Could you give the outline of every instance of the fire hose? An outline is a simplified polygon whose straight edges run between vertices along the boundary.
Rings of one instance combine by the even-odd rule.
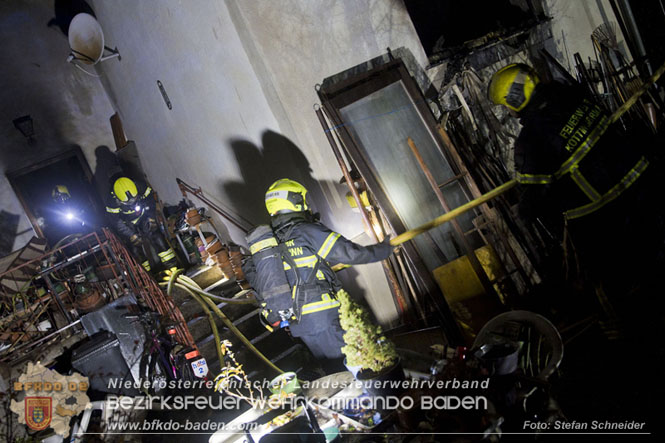
[[[474,199],[424,224],[396,236],[389,242],[393,246],[397,246],[413,238],[445,223],[474,208],[484,203],[501,195],[519,184],[515,178]],[[609,117],[608,122],[608,126],[616,121],[635,104],[641,95],[665,73],[665,62],[632,96]],[[339,264],[333,266],[333,270],[337,271],[347,267],[349,265]]]
[[[174,286],[184,291],[191,297],[199,303],[208,318],[209,323],[214,336],[220,366],[223,371],[224,365],[224,361],[221,349],[221,342],[219,332],[212,315],[213,311],[218,316],[229,330],[234,333],[246,347],[273,369],[279,373],[284,372],[258,350],[251,342],[216,305],[211,299],[209,294],[205,291],[201,289],[199,285],[187,276],[181,274],[183,270],[179,270],[170,274],[168,281],[159,284],[167,287],[167,294],[171,296]],[[235,303],[240,304],[255,303],[254,299],[225,299],[227,303]]]

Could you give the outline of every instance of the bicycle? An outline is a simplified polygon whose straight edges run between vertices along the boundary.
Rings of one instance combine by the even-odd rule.
[[[141,389],[148,395],[154,395],[168,386],[170,381],[176,381],[182,379],[178,363],[174,351],[178,345],[170,334],[164,334],[158,313],[150,311],[143,311],[135,315],[125,315],[126,318],[133,318],[141,322],[145,333],[145,340],[139,364],[139,381]],[[168,331],[176,330],[171,326]]]

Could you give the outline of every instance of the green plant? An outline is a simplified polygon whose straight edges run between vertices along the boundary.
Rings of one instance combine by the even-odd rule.
[[[377,373],[392,366],[397,361],[397,354],[394,344],[383,335],[381,327],[372,323],[368,311],[351,299],[350,295],[342,289],[337,295],[338,299],[341,303],[340,310],[340,323],[345,332],[343,337],[346,344],[342,349],[342,353],[346,356],[346,363],[351,366],[359,366],[363,369],[368,369]]]

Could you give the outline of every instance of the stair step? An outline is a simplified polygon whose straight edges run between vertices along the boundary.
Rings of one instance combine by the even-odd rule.
[[[255,321],[250,316],[249,321],[245,321],[237,324],[236,326],[240,332],[250,340],[266,331],[254,314]],[[197,342],[204,338],[213,335],[209,322],[206,316],[202,316],[190,325],[190,331],[195,341]],[[214,320],[222,340],[226,338],[234,342],[235,334],[230,331],[219,317],[213,316]]]
[[[271,334],[271,332],[267,330],[265,332],[254,338],[250,340],[252,344],[256,344],[258,342],[262,340]]]
[[[300,344],[294,344],[294,345],[285,350],[274,358],[270,360],[282,370],[286,372],[291,371],[295,372],[303,367],[303,361],[307,360],[308,356],[306,356],[307,351],[305,351],[304,346]],[[274,378],[275,375],[273,370],[264,363],[262,368],[257,367],[248,373],[248,378],[254,380],[259,379]]]
[[[200,287],[204,288],[209,286],[225,278],[223,272],[216,266],[201,269],[197,270],[192,276],[188,276],[197,283]]]
[[[204,288],[205,289],[203,290],[208,292],[213,290],[225,284],[230,283],[236,283],[226,278],[223,278],[219,280]]]

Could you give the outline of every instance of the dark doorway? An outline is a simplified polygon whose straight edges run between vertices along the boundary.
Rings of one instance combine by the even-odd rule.
[[[7,173],[7,177],[24,209],[37,235],[46,239],[51,248],[62,239],[70,235],[87,233],[99,227],[101,220],[99,199],[94,190],[91,171],[82,151],[78,147],[57,156],[19,170]]]
[[[447,51],[452,52],[466,43],[480,38],[487,35],[503,36],[520,28],[534,24],[536,11],[532,7],[531,2],[527,2],[528,10],[523,10],[508,0],[407,0],[405,4],[426,54],[430,58]]]

